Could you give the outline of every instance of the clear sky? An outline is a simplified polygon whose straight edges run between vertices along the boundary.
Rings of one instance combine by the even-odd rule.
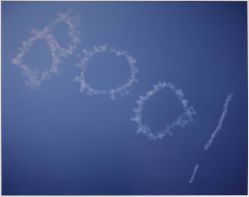
[[[2,134],[3,194],[15,195],[40,194],[103,194],[247,194],[247,49],[246,2],[87,2],[3,2],[2,13],[2,84],[3,91],[2,114]],[[174,128],[174,136],[166,136],[161,139],[153,140],[142,134],[137,134],[137,124],[129,119],[133,116],[133,109],[137,107],[136,101],[159,81],[172,83],[184,92],[184,96],[196,112],[191,123],[184,128]],[[81,42],[75,42],[77,47],[64,57],[60,56],[62,52],[55,51],[56,55],[51,57],[50,48],[42,39],[35,42],[21,60],[32,72],[31,77],[44,71],[49,71],[38,87],[30,87],[24,83],[29,79],[23,72],[24,68],[14,64],[12,59],[18,55],[23,41],[28,41],[33,35],[29,32],[33,29],[40,31],[57,18],[58,13],[66,13],[70,8],[72,16],[78,16],[78,23],[75,27]],[[152,133],[172,123],[184,110],[173,90],[166,88],[150,97],[143,106],[142,121],[151,128]],[[106,94],[87,95],[87,91],[80,91],[80,82],[73,80],[82,73],[82,68],[76,66],[83,49],[93,50],[94,46],[106,45],[117,50],[124,50],[127,56],[108,51],[97,53],[87,62],[88,68],[85,74],[87,82],[96,89],[110,89],[119,87],[130,78],[128,55],[136,60],[135,66],[140,71],[135,75],[139,83],[133,83],[129,88],[129,94],[112,99]],[[67,26],[60,24],[41,36],[46,36],[51,48],[55,40],[61,47],[66,48],[71,38]],[[208,151],[204,151],[204,146],[218,125],[226,98],[230,92],[234,92],[221,128]],[[194,180],[190,185],[189,180],[196,164],[200,164]],[[51,62],[59,56],[60,63]],[[58,66],[58,72],[49,70]],[[77,17],[72,20],[77,22]]]

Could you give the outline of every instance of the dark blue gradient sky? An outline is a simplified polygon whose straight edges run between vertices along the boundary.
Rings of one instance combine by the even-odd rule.
[[[2,120],[2,172],[3,194],[71,194],[243,194],[247,193],[247,39],[246,2],[92,2],[3,2],[2,13]],[[75,53],[62,63],[60,74],[43,83],[38,89],[32,90],[25,85],[19,68],[10,62],[17,53],[22,41],[30,37],[30,30],[34,28],[42,29],[45,25],[55,18],[56,14],[72,8],[73,13],[80,15],[80,33],[81,43]],[[75,65],[80,49],[100,44],[107,44],[128,51],[137,61],[136,65],[140,71],[138,75],[139,82],[128,95],[113,101],[105,96],[89,96],[79,91],[79,84],[72,80],[81,72]],[[159,81],[171,82],[184,91],[185,96],[194,107],[197,112],[194,122],[183,129],[177,129],[174,136],[151,142],[146,136],[136,134],[136,124],[129,120],[138,97]],[[114,87],[127,79],[129,71],[124,59],[107,54],[96,55],[89,63],[88,81],[96,87],[103,88]],[[172,92],[165,90],[152,97],[144,107],[143,120],[153,129],[159,129],[176,118],[181,111],[181,105]],[[44,43],[38,42],[25,58],[30,67],[42,70],[50,66],[50,55]],[[229,106],[229,111],[222,127],[209,151],[204,153],[203,148],[216,126],[221,114],[225,98],[232,90],[235,94]],[[68,43],[67,29],[62,26],[53,32],[59,43],[64,46]],[[200,168],[193,184],[187,183],[197,162]]]

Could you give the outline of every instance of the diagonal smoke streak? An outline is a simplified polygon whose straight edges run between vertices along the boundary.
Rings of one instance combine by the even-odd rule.
[[[80,83],[80,91],[83,92],[85,91],[88,95],[106,95],[110,97],[111,99],[115,99],[119,95],[123,96],[129,93],[129,89],[136,83],[138,82],[138,78],[137,80],[136,75],[138,72],[138,68],[135,67],[136,60],[127,52],[123,50],[119,50],[112,47],[109,47],[106,43],[105,45],[101,45],[92,47],[93,48],[88,50],[86,49],[82,49],[82,54],[78,55],[79,59],[80,59],[76,66],[80,68],[81,72],[79,76],[75,77],[75,81]],[[106,53],[104,52],[108,52],[113,54],[117,56],[121,56],[125,58],[127,61],[128,65],[130,69],[130,75],[126,83],[120,85],[116,88],[113,88],[109,90],[105,90],[94,88],[87,82],[86,78],[86,74],[88,66],[88,62],[95,54],[100,53]]]
[[[193,172],[191,178],[190,178],[188,183],[191,184],[192,184],[195,178],[199,168],[199,164],[196,164],[193,170]]]
[[[223,109],[222,113],[218,122],[218,124],[215,129],[211,135],[209,140],[208,141],[205,145],[204,147],[204,151],[208,151],[208,150],[212,144],[219,131],[221,130],[223,123],[224,120],[227,114],[230,101],[232,100],[233,96],[234,93],[232,92],[229,94],[228,94],[223,105]],[[193,183],[194,180],[198,170],[199,166],[199,164],[197,164],[194,169],[191,177],[189,181],[190,184]]]
[[[19,53],[12,60],[13,64],[17,65],[21,69],[23,74],[26,78],[25,84],[33,88],[41,85],[42,81],[49,79],[54,74],[58,73],[59,69],[59,65],[62,61],[62,58],[66,58],[68,55],[72,54],[76,47],[80,41],[79,36],[79,31],[77,30],[78,26],[78,17],[71,16],[71,10],[64,13],[59,13],[57,18],[46,26],[40,31],[35,29],[31,30],[32,36],[26,41],[22,41],[22,45],[19,49]],[[24,63],[24,57],[30,50],[33,44],[39,40],[44,40],[47,45],[50,52],[52,61],[49,69],[43,71],[39,75],[32,70],[29,66]],[[51,32],[56,26],[60,24],[61,23],[65,23],[69,29],[69,33],[70,41],[67,49],[60,46],[54,37]]]
[[[143,95],[139,96],[139,98],[136,102],[137,106],[137,108],[133,109],[134,114],[131,118],[132,121],[136,122],[137,126],[137,133],[141,133],[147,136],[148,136],[148,138],[153,140],[162,139],[166,134],[172,136],[173,134],[173,130],[177,128],[178,127],[183,128],[188,124],[193,121],[193,117],[196,113],[196,112],[192,106],[190,106],[188,100],[185,99],[183,91],[180,89],[176,89],[175,85],[173,83],[169,82],[158,82],[158,84],[153,85],[153,89],[148,91]],[[159,91],[163,89],[168,88],[173,91],[180,102],[182,104],[184,112],[174,121],[171,124],[167,125],[163,131],[159,131],[155,134],[151,132],[151,130],[147,125],[142,122],[142,112],[145,104],[148,99]]]
[[[210,137],[210,138],[206,144],[205,143],[204,150],[207,151],[212,144],[219,131],[221,130],[223,123],[224,120],[228,111],[229,104],[233,97],[233,92],[232,92],[228,95],[227,96],[223,106],[223,110],[220,118],[218,124],[213,132]]]

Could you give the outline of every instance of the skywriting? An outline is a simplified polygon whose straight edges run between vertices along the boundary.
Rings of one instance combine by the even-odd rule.
[[[28,7],[14,2],[4,4],[3,9],[3,169],[3,193],[11,195],[153,195],[202,194],[245,194],[247,176],[247,106],[246,13],[246,3],[193,3],[188,2],[176,3],[155,3],[124,2],[120,4],[113,2],[88,2],[46,3],[26,3]],[[16,161],[16,171],[12,174],[14,161]],[[230,156],[225,155],[224,151],[231,152]],[[23,183],[19,181],[20,176],[24,177]],[[42,58],[45,53],[51,58]],[[16,36],[15,28],[21,35]],[[34,16],[28,17],[28,11]],[[36,51],[41,45],[45,47]],[[211,176],[214,183],[209,182]]]

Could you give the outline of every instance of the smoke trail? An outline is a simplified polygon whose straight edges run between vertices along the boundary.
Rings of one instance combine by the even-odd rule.
[[[191,184],[192,184],[195,178],[199,168],[199,164],[196,164],[193,170],[193,172],[191,178],[190,178],[188,183]]]
[[[136,77],[138,70],[135,66],[136,60],[127,52],[123,50],[118,50],[105,44],[105,45],[94,46],[93,48],[89,50],[85,49],[82,50],[82,54],[79,55],[79,62],[75,65],[81,69],[81,72],[79,76],[75,77],[75,81],[80,83],[80,91],[83,92],[85,91],[89,95],[106,95],[110,97],[111,99],[115,99],[118,95],[125,95],[129,93],[129,89],[138,81]],[[113,54],[117,56],[121,56],[125,58],[127,60],[129,68],[130,68],[130,76],[127,81],[127,82],[115,88],[108,90],[103,90],[94,88],[88,83],[86,79],[86,75],[87,69],[89,65],[87,64],[90,59],[97,53],[106,53],[104,52],[108,52]]]
[[[70,37],[69,43],[67,48],[59,47],[60,52],[63,56],[67,56],[73,53],[77,46],[80,42],[79,33],[80,35],[79,29],[78,31],[79,25],[79,16],[75,15],[72,15],[72,10],[69,10],[63,13],[58,13],[57,18],[53,21],[46,27],[44,29],[46,28],[49,32],[50,31],[55,28],[62,23],[66,24],[68,27],[69,33],[69,39]]]
[[[31,37],[26,41],[22,41],[22,45],[19,49],[19,53],[12,59],[12,63],[16,65],[21,69],[23,74],[26,78],[25,84],[33,88],[39,86],[43,81],[48,79],[54,74],[58,73],[59,68],[59,64],[62,62],[62,58],[66,58],[68,55],[72,54],[80,40],[79,37],[79,33],[77,29],[78,25],[77,21],[79,17],[71,16],[71,12],[70,10],[64,13],[59,13],[57,18],[46,26],[40,31],[35,29],[31,30]],[[33,44],[39,40],[44,40],[46,43],[51,54],[52,61],[49,69],[45,70],[39,74],[35,73],[29,66],[25,64],[23,60],[25,56],[30,50]],[[60,24],[61,23],[65,23],[69,29],[69,33],[70,41],[67,49],[60,46],[56,40],[51,32],[56,26]]]
[[[207,143],[205,144],[204,149],[206,151],[208,150],[211,145],[212,145],[213,141],[222,127],[223,123],[224,120],[228,111],[229,104],[232,99],[233,95],[233,92],[232,92],[228,95],[227,96],[223,106],[223,110],[220,118],[218,124],[215,129],[211,135],[211,136]]]
[[[183,128],[188,124],[193,121],[193,117],[196,113],[196,112],[192,106],[190,106],[188,100],[185,99],[183,91],[180,89],[176,89],[174,84],[170,82],[166,83],[167,82],[158,82],[158,84],[153,85],[153,89],[148,91],[143,95],[139,96],[139,98],[136,102],[137,106],[137,108],[133,109],[134,114],[131,118],[132,121],[136,122],[137,126],[137,133],[141,133],[145,135],[150,139],[154,140],[158,139],[162,139],[166,134],[172,136],[173,134],[173,130],[177,128],[178,127]],[[180,102],[182,104],[184,112],[174,121],[170,124],[166,126],[164,130],[160,131],[159,131],[155,134],[151,132],[151,130],[147,125],[142,122],[142,113],[144,105],[149,98],[164,88],[168,88],[173,91]]]

